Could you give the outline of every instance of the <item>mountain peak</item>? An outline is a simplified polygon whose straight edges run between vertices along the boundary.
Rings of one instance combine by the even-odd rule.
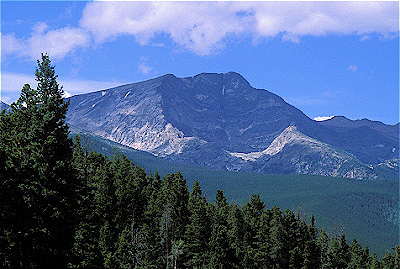
[[[236,72],[230,71],[231,72],[223,73],[201,73],[192,77],[195,79],[201,79],[210,82],[214,84],[232,84],[232,83],[236,85],[241,84],[245,85],[247,87],[251,87],[250,83],[246,80],[243,76]]]
[[[235,77],[239,79],[245,80],[247,81],[242,75],[236,72],[232,71],[226,73],[223,75],[228,76]]]
[[[160,77],[163,78],[178,78],[173,74],[167,73],[169,74],[166,74]]]

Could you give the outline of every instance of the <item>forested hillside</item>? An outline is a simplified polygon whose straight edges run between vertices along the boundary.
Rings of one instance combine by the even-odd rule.
[[[314,175],[280,174],[265,174],[250,172],[240,172],[210,169],[204,167],[172,162],[143,151],[139,151],[103,138],[83,132],[77,132],[76,128],[71,128],[71,132],[78,133],[81,138],[81,144],[86,150],[98,152],[110,157],[118,151],[150,174],[158,173],[164,175],[172,171],[180,171],[184,176],[188,186],[192,186],[196,180],[201,184],[203,195],[213,201],[217,190],[223,190],[228,202],[235,204],[242,205],[248,201],[253,194],[258,194],[268,208],[275,206],[285,209],[289,209],[307,219],[314,215],[316,219],[316,225],[332,235],[339,236],[344,232],[348,238],[356,238],[361,245],[367,246],[381,258],[387,251],[391,251],[393,246],[398,244],[399,218],[399,185],[397,180],[358,180]],[[71,134],[72,139],[75,134]]]
[[[42,55],[36,74],[38,85],[36,90],[25,84],[18,102],[12,104],[11,112],[0,112],[0,203],[1,209],[0,266],[14,268],[189,268],[400,268],[400,247],[378,259],[355,240],[349,245],[344,235],[331,237],[316,227],[314,217],[309,222],[289,210],[281,211],[277,206],[267,209],[258,195],[254,195],[242,206],[229,204],[221,190],[217,191],[215,201],[207,201],[203,195],[199,184],[195,182],[190,193],[183,175],[178,172],[161,177],[157,174],[150,176],[124,156],[116,154],[111,158],[95,152],[90,152],[81,146],[79,136],[74,142],[68,137],[69,127],[64,121],[68,105],[62,97],[63,93],[56,80],[54,69],[47,55]]]

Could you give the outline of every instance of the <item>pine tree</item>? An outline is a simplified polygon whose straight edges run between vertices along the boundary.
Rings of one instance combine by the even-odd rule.
[[[37,89],[32,89],[28,84],[24,85],[20,98],[12,106],[11,112],[1,116],[1,123],[9,133],[2,135],[2,143],[6,149],[0,158],[5,159],[5,172],[2,179],[2,192],[7,192],[14,197],[11,201],[14,208],[14,213],[10,215],[4,230],[8,243],[6,247],[9,257],[5,263],[10,266],[34,267],[63,266],[67,265],[73,239],[73,233],[77,218],[73,211],[76,207],[76,183],[72,167],[72,142],[68,135],[68,126],[65,122],[65,115],[69,104],[63,100],[63,90],[56,81],[57,77],[48,55],[42,53],[42,58],[38,62],[38,67],[36,71]]]
[[[383,268],[387,269],[392,268],[396,268],[394,267],[395,261],[394,256],[389,252],[387,252],[382,258],[382,264]]]
[[[298,269],[302,268],[303,261],[302,252],[298,246],[297,245],[294,249],[290,250],[290,253],[289,268],[294,268]],[[305,268],[309,268],[307,267],[305,266]]]
[[[342,234],[339,241],[339,245],[337,255],[337,264],[338,268],[346,268],[350,260],[349,246],[348,245],[346,241],[346,238],[344,234]]]
[[[74,169],[79,182],[78,195],[78,206],[76,209],[76,213],[79,217],[79,223],[75,233],[73,252],[73,258],[68,266],[80,268],[97,267],[102,265],[100,252],[98,248],[98,235],[99,225],[97,224],[98,220],[95,213],[96,207],[94,201],[94,197],[93,184],[91,180],[94,172],[94,161],[100,159],[93,157],[97,154],[90,153],[82,147],[80,136],[75,136],[73,155],[73,159]]]
[[[210,242],[210,259],[209,264],[210,268],[219,268],[217,269],[233,268],[232,264],[232,260],[234,260],[233,252],[229,245],[228,241],[227,228],[224,224],[219,221],[214,223],[212,228],[212,232]]]
[[[241,209],[238,205],[234,205],[230,207],[229,214],[227,220],[228,233],[229,243],[234,252],[236,258],[235,263],[238,265],[242,264],[242,267],[246,267],[245,258],[246,250],[245,252],[245,247],[247,243],[245,244],[246,239],[245,238],[246,228],[246,224],[243,217],[243,213]]]
[[[400,247],[398,244],[395,248],[394,262],[394,266],[397,268],[400,268]]]
[[[326,233],[322,230],[321,230],[318,236],[317,241],[318,248],[320,249],[320,254],[319,263],[322,269],[329,268],[329,259],[328,255],[329,251],[329,238]]]
[[[286,242],[285,233],[283,223],[283,218],[282,213],[278,207],[274,207],[270,210],[272,215],[270,225],[270,240],[271,250],[270,254],[273,266],[279,268],[287,268],[290,259],[288,249],[288,242]]]
[[[381,263],[377,258],[375,253],[371,255],[368,258],[368,262],[369,268],[374,269],[379,269],[383,268]]]
[[[188,208],[190,212],[189,223],[186,227],[184,244],[185,261],[186,259],[185,265],[190,267],[201,268],[201,266],[205,265],[207,260],[208,242],[211,235],[211,220],[208,209],[208,205],[206,199],[202,196],[202,192],[198,181],[196,181],[193,186],[192,191],[190,194],[188,204]]]
[[[350,247],[350,260],[348,266],[348,268],[364,268],[366,267],[367,257],[366,253],[364,251],[361,246],[357,241],[358,240],[354,239],[351,244]]]
[[[243,219],[246,226],[245,229],[246,232],[244,236],[245,237],[244,244],[246,249],[243,260],[247,264],[253,264],[257,262],[258,251],[257,249],[260,242],[256,241],[257,239],[257,232],[260,228],[260,218],[264,210],[265,206],[263,201],[261,200],[259,195],[252,195],[250,201],[245,203],[242,209],[243,213]]]
[[[272,248],[271,239],[271,234],[270,234],[272,214],[271,214],[270,210],[265,210],[260,217],[259,229],[257,231],[256,240],[255,244],[257,247],[255,253],[250,253],[245,256],[251,257],[257,262],[259,268],[269,268],[273,267],[273,263],[271,257],[271,246]]]
[[[210,254],[209,267],[212,268],[236,268],[236,264],[237,260],[235,255],[235,251],[229,243],[228,230],[228,225],[227,218],[229,214],[229,205],[222,191],[217,189],[216,198],[216,207],[212,225],[211,237],[209,243]]]

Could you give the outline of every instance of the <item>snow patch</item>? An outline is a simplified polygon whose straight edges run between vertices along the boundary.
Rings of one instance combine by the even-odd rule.
[[[328,120],[334,117],[335,116],[317,116],[319,117],[314,117],[314,120],[317,121],[323,121]]]
[[[196,93],[195,98],[201,101],[204,99],[208,98],[208,95],[198,94],[197,95]]]
[[[242,134],[248,130],[253,127],[253,124],[250,124],[249,126],[243,129],[239,129],[239,133]]]
[[[233,152],[229,152],[229,154],[235,157],[240,158],[246,161],[255,161],[259,158],[264,155],[263,152],[257,152],[245,153]]]
[[[97,105],[95,104],[93,104],[92,107],[93,108]]]
[[[106,91],[102,91],[102,96],[104,96],[107,92]]]
[[[124,97],[124,100],[130,93],[130,91],[126,93]]]

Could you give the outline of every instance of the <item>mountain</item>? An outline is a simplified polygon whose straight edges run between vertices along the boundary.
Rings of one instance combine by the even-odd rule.
[[[396,158],[399,153],[399,124],[393,125],[387,125],[377,121],[372,121],[367,119],[355,120],[350,120],[343,116],[336,116],[328,120],[319,122],[320,124],[337,133],[338,133],[338,137],[339,143],[333,143],[354,154],[362,161],[367,163],[376,164],[384,161],[388,159]]]
[[[0,102],[0,111],[3,111],[1,110],[6,109],[6,111],[10,110],[11,108],[9,105],[1,101]]]
[[[281,173],[313,174],[356,178],[368,178],[375,179],[376,177],[371,168],[363,164],[353,155],[312,138],[301,133],[293,126],[288,126],[263,152],[255,152],[246,154],[242,153],[233,153],[234,156],[244,159],[248,159],[252,161],[247,163],[242,170],[254,171],[266,173],[274,173],[274,171],[281,171]]]
[[[320,124],[331,127],[336,127],[340,128],[344,131],[358,128],[363,127],[367,127],[371,129],[386,135],[392,138],[398,139],[399,131],[399,123],[395,125],[387,125],[379,121],[373,121],[365,118],[360,120],[351,120],[343,116],[335,116],[325,121],[321,121]]]
[[[203,73],[193,77],[179,78],[170,74],[142,82],[124,85],[119,87],[71,97],[67,121],[75,127],[131,147],[174,161],[206,166],[220,169],[283,173],[305,173],[360,178],[378,178],[372,167],[396,157],[397,153],[392,150],[398,146],[398,138],[390,137],[378,130],[369,128],[370,132],[366,132],[366,138],[355,137],[352,132],[346,132],[339,126],[329,125],[312,120],[298,109],[287,103],[280,97],[266,90],[253,88],[239,73],[230,72],[225,74]],[[392,176],[397,173],[394,167]]]

